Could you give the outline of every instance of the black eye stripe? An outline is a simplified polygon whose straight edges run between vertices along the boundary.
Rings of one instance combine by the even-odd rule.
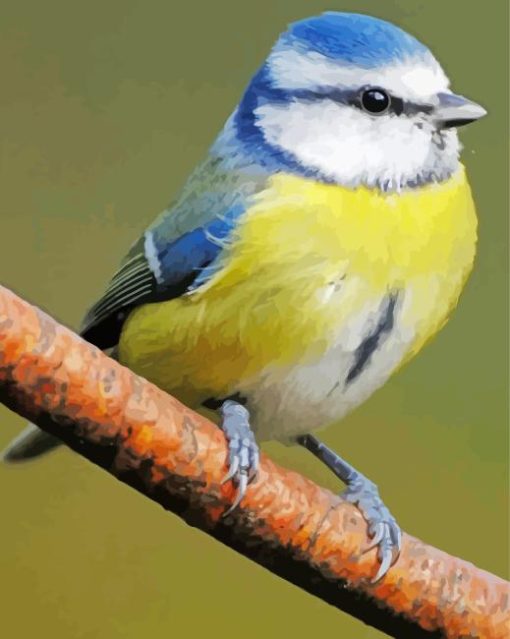
[[[405,112],[409,115],[409,112],[405,110],[407,106],[401,98],[396,97],[392,97],[392,100],[390,110],[391,111],[397,115],[400,115]]]
[[[361,102],[361,97],[364,92],[371,89],[382,90],[378,87],[363,87],[357,90],[341,89],[333,89],[325,87],[314,90],[296,90],[292,91],[287,94],[289,100],[296,99],[310,101],[315,101],[318,99],[329,99],[340,104],[350,105],[360,109],[364,109]],[[392,113],[396,115],[413,115],[421,113],[428,113],[432,112],[434,107],[430,104],[418,103],[402,99],[386,91],[384,92],[390,97],[390,104],[388,109],[385,113]]]

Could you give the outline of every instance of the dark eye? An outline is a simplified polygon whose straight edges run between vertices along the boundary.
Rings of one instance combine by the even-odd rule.
[[[388,111],[391,103],[390,96],[383,89],[371,87],[364,90],[361,95],[361,107],[367,112],[371,114],[380,115]]]

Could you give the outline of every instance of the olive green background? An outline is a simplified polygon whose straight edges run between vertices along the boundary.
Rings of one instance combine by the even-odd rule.
[[[429,45],[453,79],[453,89],[485,104],[491,115],[460,134],[480,217],[479,255],[474,273],[451,322],[424,352],[352,416],[324,433],[325,440],[381,485],[382,495],[406,531],[502,576],[507,573],[508,496],[507,253],[507,1],[466,2],[462,0],[367,0],[216,2],[30,0],[2,3],[0,14],[0,280],[68,325],[76,326],[84,310],[98,295],[126,249],[156,213],[163,208],[204,153],[279,32],[290,21],[328,9],[364,11],[397,22]],[[112,639],[158,636],[197,637],[306,637],[322,635],[368,639],[383,635],[282,581],[195,530],[65,449],[47,459],[22,467],[1,467],[0,622],[3,636],[11,638]],[[275,458],[333,489],[341,488],[305,451],[274,444],[266,447]],[[7,443],[24,422],[0,406],[0,445]]]

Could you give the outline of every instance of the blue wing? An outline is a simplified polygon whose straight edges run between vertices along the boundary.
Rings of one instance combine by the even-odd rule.
[[[88,312],[82,325],[81,333],[84,338],[103,349],[113,347],[118,341],[123,323],[131,310],[142,304],[172,299],[196,289],[207,281],[218,267],[219,256],[228,243],[237,224],[245,209],[246,196],[260,188],[256,180],[248,181],[230,173],[226,174],[206,163],[190,179],[177,203],[162,214],[133,247],[119,270],[114,276],[104,294]]]

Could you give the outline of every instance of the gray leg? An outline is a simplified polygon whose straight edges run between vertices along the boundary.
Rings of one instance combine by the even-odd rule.
[[[371,538],[370,546],[366,550],[377,546],[380,565],[378,572],[372,581],[375,582],[382,578],[397,558],[401,548],[401,531],[394,518],[380,498],[377,486],[314,436],[306,435],[298,438],[298,443],[305,447],[328,466],[342,482],[346,483],[346,490],[341,494],[343,498],[357,506],[368,524],[368,533]]]
[[[227,399],[221,405],[219,411],[221,416],[220,427],[226,436],[229,451],[228,456],[229,470],[222,483],[233,480],[237,487],[237,493],[231,507],[224,513],[224,517],[231,513],[238,505],[244,496],[248,484],[257,474],[259,463],[259,449],[249,423],[249,411],[239,402],[232,399]]]

